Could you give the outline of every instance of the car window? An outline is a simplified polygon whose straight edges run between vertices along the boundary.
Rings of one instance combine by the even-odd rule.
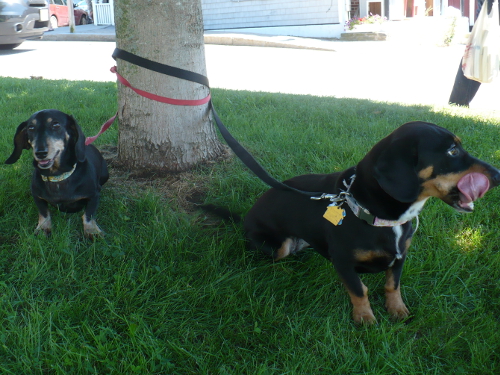
[[[52,3],[58,5],[65,5],[63,2],[63,0],[51,0]]]

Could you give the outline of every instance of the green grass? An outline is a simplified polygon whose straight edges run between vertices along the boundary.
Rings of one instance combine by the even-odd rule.
[[[155,180],[133,180],[123,171],[111,168],[112,180],[104,187],[97,221],[107,235],[94,243],[83,239],[80,215],[53,214],[53,237],[33,236],[38,214],[29,191],[31,152],[26,152],[16,164],[0,166],[0,374],[433,374],[500,374],[500,313],[499,190],[493,190],[477,203],[472,215],[460,215],[439,200],[429,201],[421,216],[420,227],[413,242],[402,279],[402,295],[414,317],[407,323],[392,322],[384,310],[384,274],[363,276],[378,323],[371,327],[358,327],[352,322],[349,298],[330,264],[311,250],[274,264],[259,254],[246,251],[240,227],[229,224],[218,225],[186,204],[186,195],[203,193],[206,202],[222,205],[244,214],[266,187],[237,160],[229,160],[182,174]],[[460,135],[469,152],[495,165],[500,165],[499,115],[474,112],[466,109],[411,106],[357,100],[213,90],[214,102],[224,123],[273,175],[282,180],[303,173],[337,171],[355,164],[378,140],[405,121],[422,120],[437,123]],[[16,126],[40,108],[56,108],[74,115],[88,136],[97,133],[102,123],[116,111],[115,83],[22,80],[1,78],[0,87],[1,128],[0,151],[4,161],[12,152],[12,139]],[[117,144],[116,124],[95,143],[100,148]]]

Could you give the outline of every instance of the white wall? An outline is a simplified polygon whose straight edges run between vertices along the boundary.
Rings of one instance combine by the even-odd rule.
[[[202,5],[205,30],[227,29],[238,28],[273,27],[280,26],[299,26],[333,24],[338,24],[343,17],[339,17],[339,0],[243,0],[239,1],[231,0],[202,0]]]

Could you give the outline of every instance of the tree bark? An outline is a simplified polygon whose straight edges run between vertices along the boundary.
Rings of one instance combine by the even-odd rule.
[[[154,173],[163,172],[177,172],[189,169],[197,164],[214,159],[222,155],[223,148],[211,123],[208,104],[197,106],[178,106],[161,103],[140,96],[128,88],[118,83],[118,112],[119,126],[118,157],[121,164],[135,170]],[[155,0],[117,0],[115,4],[117,47],[147,59],[157,62],[192,71],[206,76],[201,0],[179,0],[175,1]],[[136,88],[161,96],[177,99],[203,99],[210,91],[202,85],[158,73],[118,60],[117,71]]]

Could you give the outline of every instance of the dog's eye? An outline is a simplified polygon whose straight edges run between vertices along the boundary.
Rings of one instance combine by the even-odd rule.
[[[31,125],[27,127],[27,130],[30,131],[34,131],[35,130],[35,126],[33,125]]]
[[[455,145],[453,146],[447,151],[448,155],[453,156],[457,156],[460,152],[460,151]]]
[[[60,124],[57,122],[53,122],[52,124],[52,128],[56,130],[60,128]]]

